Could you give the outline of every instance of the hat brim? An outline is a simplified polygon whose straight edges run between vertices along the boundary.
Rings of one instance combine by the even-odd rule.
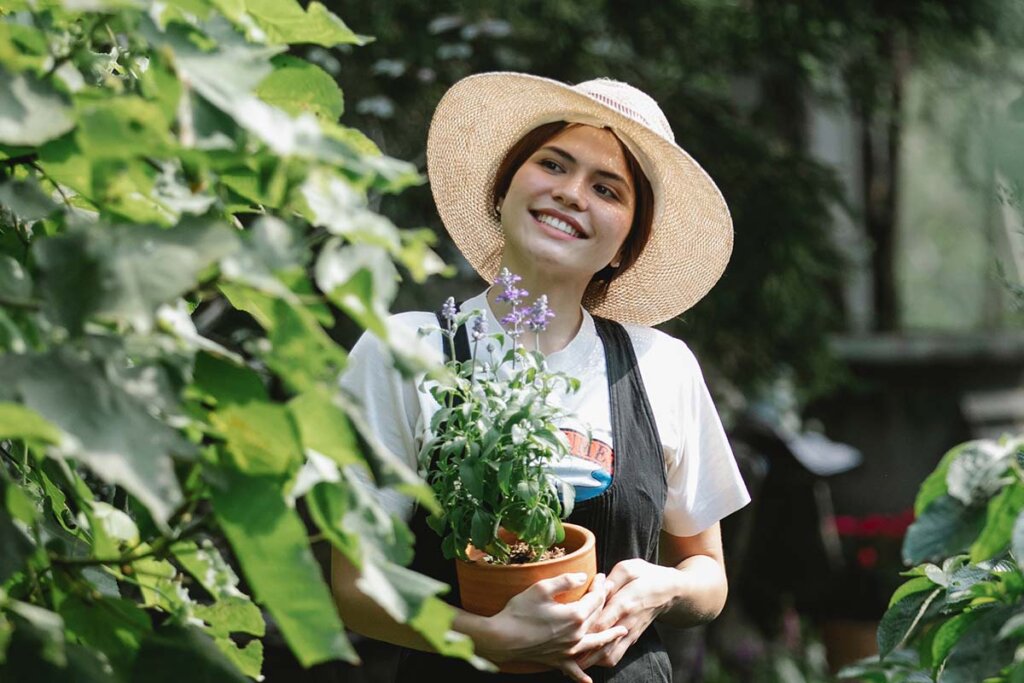
[[[504,246],[504,236],[489,193],[498,167],[512,146],[529,131],[545,123],[561,120],[610,128],[633,153],[651,183],[655,202],[650,239],[635,264],[610,283],[606,295],[600,302],[586,302],[591,313],[625,323],[654,325],[681,314],[704,296],[719,279],[731,255],[733,240],[732,222],[726,202],[712,179],[685,150],[645,125],[560,82],[532,75],[500,72],[471,75],[452,86],[439,103],[432,118],[427,143],[427,173],[438,212],[453,241],[473,268],[490,284],[498,274]]]

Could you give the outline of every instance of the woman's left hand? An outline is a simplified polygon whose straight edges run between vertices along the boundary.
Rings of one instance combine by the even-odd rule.
[[[577,661],[583,670],[594,665],[612,667],[618,663],[628,649],[667,606],[664,596],[671,594],[673,583],[678,580],[678,570],[672,567],[659,566],[640,559],[631,559],[617,563],[608,576],[609,591],[603,609],[591,626],[591,630],[597,632],[619,625],[626,627],[626,634],[602,647],[578,657]]]

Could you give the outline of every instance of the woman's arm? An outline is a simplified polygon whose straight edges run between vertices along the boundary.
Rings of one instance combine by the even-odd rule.
[[[601,648],[625,635],[625,627],[614,624],[604,629],[595,629],[594,624],[605,601],[607,586],[603,575],[596,576],[590,591],[577,602],[566,604],[557,603],[553,597],[578,585],[585,575],[566,574],[539,582],[513,598],[503,611],[492,617],[482,617],[457,608],[453,629],[470,637],[474,641],[476,654],[497,663],[508,661],[538,661],[559,670],[577,683],[590,683],[591,679],[582,670],[575,659],[583,653]],[[335,549],[332,553],[332,589],[339,613],[346,626],[365,636],[418,650],[434,651],[428,642],[411,627],[396,621],[372,599],[355,586],[360,571]]]
[[[640,559],[627,560],[617,564],[609,575],[608,582],[612,585],[604,609],[594,623],[594,628],[600,630],[615,625],[625,626],[627,632],[622,638],[578,659],[583,670],[593,665],[614,666],[656,617],[675,626],[685,627],[708,622],[718,616],[725,604],[727,588],[719,524],[716,524],[697,535],[686,537],[674,536],[662,531],[660,541],[660,564],[653,564]]]

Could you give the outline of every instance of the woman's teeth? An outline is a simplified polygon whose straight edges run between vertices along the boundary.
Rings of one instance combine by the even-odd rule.
[[[545,214],[535,214],[538,221],[539,221],[559,231],[574,237],[583,237],[582,233],[575,229],[568,223],[558,218]]]

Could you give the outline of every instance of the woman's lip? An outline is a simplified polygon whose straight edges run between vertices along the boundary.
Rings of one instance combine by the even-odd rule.
[[[574,235],[570,235],[555,228],[540,220],[537,216],[539,212],[531,212],[531,217],[539,227],[540,226],[543,231],[550,236],[556,239],[566,240],[566,241],[583,239],[585,238]]]
[[[575,239],[583,239],[587,238],[587,234],[576,220],[571,217],[556,211],[544,209],[529,211],[536,221],[556,232],[561,232],[539,221],[538,216],[544,214],[563,221],[571,226],[579,234],[576,236],[571,236]],[[566,233],[560,233],[564,235]]]

